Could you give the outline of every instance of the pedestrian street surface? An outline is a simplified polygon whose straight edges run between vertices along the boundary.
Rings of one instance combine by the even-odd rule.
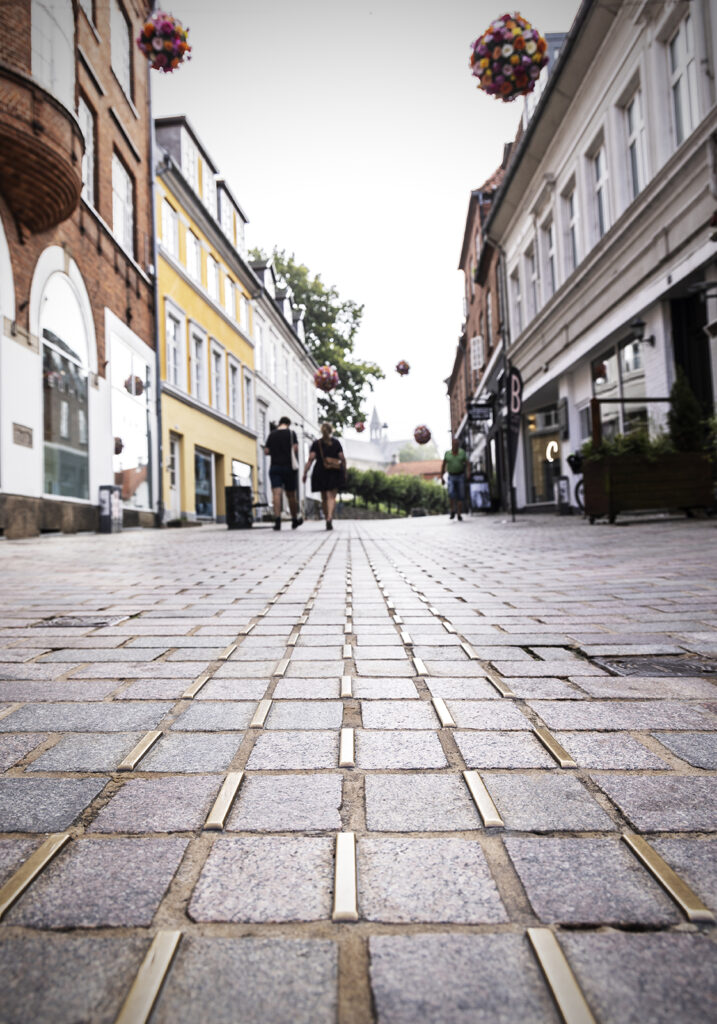
[[[434,518],[304,525],[300,530],[229,532],[223,527],[50,537],[0,544],[0,1021],[284,1024],[521,1024],[525,1022],[695,1024],[717,1019],[717,699],[717,526],[713,520],[656,519],[611,526],[552,516],[450,520]]]

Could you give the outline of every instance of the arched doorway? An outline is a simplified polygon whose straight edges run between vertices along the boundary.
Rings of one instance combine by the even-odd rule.
[[[71,280],[63,273],[53,273],[46,282],[40,305],[39,322],[39,336],[42,347],[43,419],[43,492],[50,496],[89,500],[89,437],[88,388],[89,354],[88,338],[81,306]]]

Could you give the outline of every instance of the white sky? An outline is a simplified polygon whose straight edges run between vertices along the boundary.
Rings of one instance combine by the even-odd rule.
[[[356,348],[357,356],[378,362],[388,375],[364,403],[367,421],[375,402],[392,438],[408,437],[418,423],[428,423],[441,450],[450,438],[445,381],[451,370],[462,319],[463,275],[457,270],[470,192],[487,178],[501,162],[503,145],[514,137],[523,101],[508,105],[479,93],[469,70],[470,43],[497,17],[516,8],[495,0],[446,0],[432,3],[403,0],[268,0],[173,0],[170,10],[189,28],[193,60],[169,76],[152,71],[154,116],[186,114],[249,218],[248,242],[270,251],[275,244],[294,254],[343,297],[366,305]],[[517,9],[543,32],[568,31],[580,0],[529,0]],[[402,357],[412,365],[409,377],[399,378],[393,368]]]

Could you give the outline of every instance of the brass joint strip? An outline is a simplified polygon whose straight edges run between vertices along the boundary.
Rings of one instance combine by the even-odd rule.
[[[393,613],[393,619],[394,623],[398,625],[402,625],[403,621],[400,615],[394,610]]]
[[[355,767],[354,737],[354,729],[349,727],[340,729],[339,767]]]
[[[446,621],[445,620],[442,624],[444,628],[448,633],[455,634],[456,631],[452,624]]]
[[[238,644],[235,642],[228,645],[222,652],[219,657],[219,660],[226,661],[237,648]]]
[[[595,1019],[586,1001],[582,991],[555,935],[547,928],[527,928],[527,935],[542,971],[559,1009],[565,1024],[596,1024]]]
[[[353,630],[352,622],[348,619],[344,624],[344,634],[347,635],[351,634]]]
[[[348,643],[343,643],[343,651],[342,655],[343,659],[348,660],[352,659],[353,655],[352,645]]]
[[[345,922],[358,920],[357,897],[356,845],[355,832],[339,832],[336,837],[334,902],[332,916],[333,921]]]
[[[510,686],[501,676],[489,668],[484,668],[485,674],[489,681],[502,697],[511,698],[516,697]]]
[[[125,772],[134,770],[136,766],[163,734],[162,730],[148,731],[144,736],[117,767],[117,771]]]
[[[299,637],[299,630],[292,632],[287,642],[287,646],[295,646]]]
[[[249,728],[263,728],[267,716],[272,704],[272,699],[261,699],[249,724]]]
[[[444,699],[439,697],[433,697],[432,701],[434,709],[440,721],[441,727],[445,728],[450,727],[455,727],[456,724],[450,712],[445,703]]]
[[[566,751],[550,732],[546,727],[533,727],[533,732],[549,753],[561,768],[577,768],[577,764],[570,754]]]
[[[250,634],[253,630],[256,624],[257,623],[252,623],[246,627],[239,630],[238,635],[241,636],[246,636]]]
[[[341,687],[340,696],[343,698],[350,698],[353,696],[352,691],[352,676],[347,674],[348,675],[342,675],[341,680]]]
[[[469,659],[474,660],[478,660],[478,656],[474,649],[473,649],[471,645],[464,641],[460,645],[462,649]]]
[[[408,646],[413,644],[412,638],[411,638],[410,634],[404,631],[400,631],[400,637],[401,641],[404,645]]]
[[[188,687],[182,695],[182,699],[193,699],[208,681],[210,677],[210,673],[204,673],[189,687]]]
[[[165,930],[157,933],[148,950],[116,1019],[114,1024],[145,1024],[151,1013],[182,936],[181,930]]]
[[[21,866],[0,889],[0,919],[56,855],[70,840],[70,833],[57,833],[49,836],[42,844]]]
[[[228,772],[224,781],[204,824],[204,830],[222,830],[226,819],[241,784],[245,771]]]
[[[279,676],[283,676],[287,669],[289,664],[289,658],[284,658],[279,661],[274,675]]]
[[[413,657],[412,659],[416,675],[421,676],[429,675],[427,669],[422,659],[418,657]]]
[[[715,922],[715,917],[684,880],[677,875],[644,838],[631,833],[623,833],[622,839],[635,855],[682,910],[691,922]]]
[[[503,827],[504,823],[489,793],[477,771],[473,770],[465,770],[462,774],[485,827]]]

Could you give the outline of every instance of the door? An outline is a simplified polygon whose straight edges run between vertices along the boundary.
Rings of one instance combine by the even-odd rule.
[[[705,417],[713,414],[712,372],[708,338],[703,329],[706,324],[706,305],[702,296],[697,295],[671,301],[671,313],[675,365],[683,369],[688,381],[702,407]]]
[[[180,440],[177,436],[170,435],[169,468],[169,511],[171,519],[176,520],[181,519],[181,484],[180,475],[181,471],[180,450]]]

